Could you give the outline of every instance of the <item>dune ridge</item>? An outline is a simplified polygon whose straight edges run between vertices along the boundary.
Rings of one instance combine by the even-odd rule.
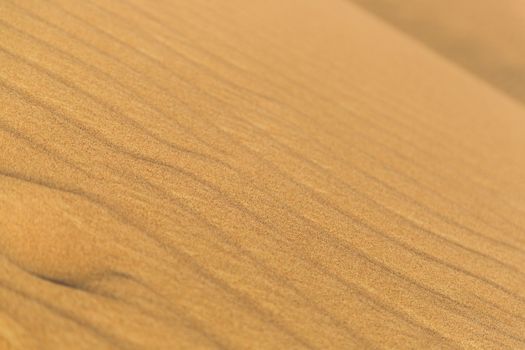
[[[518,0],[488,1],[432,1],[424,0],[399,2],[388,0],[350,0],[365,9],[392,24],[436,51],[492,84],[519,101],[525,104],[525,71],[523,60],[525,53],[525,35],[523,29],[525,25],[525,4]]]

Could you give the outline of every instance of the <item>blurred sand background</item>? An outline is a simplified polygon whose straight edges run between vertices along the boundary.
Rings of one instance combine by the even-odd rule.
[[[523,6],[519,1],[465,1],[231,0],[18,1],[2,0],[0,8],[0,349],[359,349],[363,348],[436,349],[525,349],[525,142]]]
[[[452,0],[433,1],[429,0],[408,0],[404,1],[386,0],[351,0],[355,3],[410,35],[445,57],[459,64],[466,69],[524,103],[525,100],[525,2],[518,0],[489,0],[485,1],[467,0],[456,1]]]

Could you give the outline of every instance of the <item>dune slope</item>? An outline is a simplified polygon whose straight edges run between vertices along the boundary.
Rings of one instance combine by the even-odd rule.
[[[410,0],[406,1],[382,0],[350,0],[392,24],[436,51],[499,88],[522,103],[525,103],[525,2],[518,0],[479,1],[473,0],[454,1]]]
[[[0,1],[0,348],[22,349],[322,348],[525,348],[525,136],[525,109],[506,95],[346,0],[264,1],[175,0],[73,1]]]

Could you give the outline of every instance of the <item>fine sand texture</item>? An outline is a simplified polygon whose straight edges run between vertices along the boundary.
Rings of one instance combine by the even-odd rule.
[[[0,349],[507,349],[525,349],[525,108],[518,97],[488,78],[492,71],[475,70],[424,43],[349,0],[45,0],[0,0]],[[492,70],[506,70],[508,50],[494,52]],[[492,41],[480,34],[478,42],[493,50]],[[493,17],[494,26],[511,24]],[[468,1],[474,9],[483,1]],[[423,7],[413,7],[425,18]]]

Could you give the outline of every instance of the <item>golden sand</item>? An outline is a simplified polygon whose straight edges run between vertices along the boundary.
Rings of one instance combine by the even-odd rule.
[[[355,3],[361,5],[367,10],[403,30],[440,54],[458,63],[471,72],[524,103],[525,97],[525,2],[521,0],[438,0],[349,0]]]
[[[251,349],[448,348],[525,349],[525,107],[485,75],[477,75],[447,54],[441,54],[350,1],[336,0],[211,0],[88,0],[3,0],[0,9],[0,349],[181,349],[214,348]]]

